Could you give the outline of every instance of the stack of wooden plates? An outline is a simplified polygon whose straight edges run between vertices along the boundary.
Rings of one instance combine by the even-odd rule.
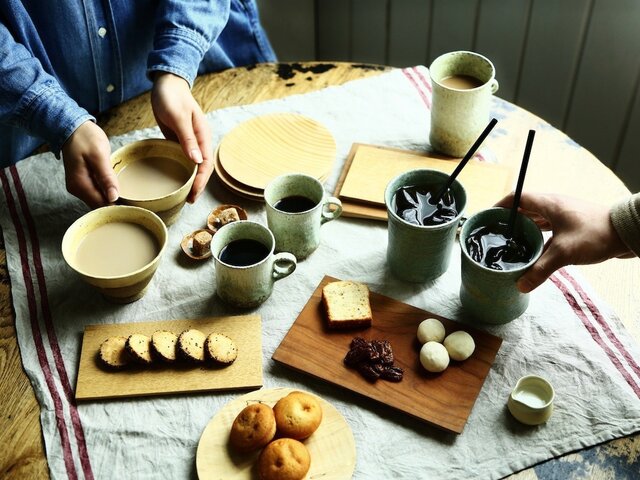
[[[331,171],[336,155],[336,146],[334,138],[326,128],[314,120],[298,114],[284,113],[257,117],[240,124],[223,138],[215,154],[215,172],[222,183],[233,192],[246,198],[263,201],[264,187],[274,178],[283,174],[292,172],[305,173],[324,182]]]

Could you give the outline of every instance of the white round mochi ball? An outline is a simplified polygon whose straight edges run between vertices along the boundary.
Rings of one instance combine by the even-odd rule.
[[[438,320],[434,318],[427,318],[419,324],[417,332],[417,337],[420,343],[424,344],[430,341],[441,343],[445,337],[445,329],[442,323]]]
[[[461,361],[465,360],[471,356],[475,349],[475,343],[471,335],[464,331],[456,331],[447,336],[444,341],[444,346],[448,352],[449,356],[456,361]]]
[[[420,361],[422,365],[427,371],[436,373],[444,371],[449,364],[449,356],[445,347],[440,343],[433,341],[429,341],[423,345],[420,351]]]

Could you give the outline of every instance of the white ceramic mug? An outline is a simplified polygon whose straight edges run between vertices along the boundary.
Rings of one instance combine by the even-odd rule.
[[[320,225],[339,217],[342,212],[342,205],[340,200],[335,197],[327,196],[321,183],[311,176],[299,173],[289,173],[275,178],[266,187],[264,193],[268,225],[275,237],[277,251],[285,251],[293,253],[298,260],[304,259],[318,247],[320,242]],[[295,206],[294,211],[285,209],[281,203],[284,199],[290,199]]]
[[[433,148],[442,153],[456,157],[464,156],[489,122],[491,101],[492,96],[499,88],[498,82],[495,78],[495,68],[491,61],[478,53],[467,51],[456,51],[443,54],[434,60],[429,68],[432,87],[432,97],[430,143]],[[455,88],[446,85],[448,79],[455,76],[465,76],[477,80],[479,85],[472,88]]]
[[[242,220],[229,223],[220,228],[213,237],[211,244],[211,249],[215,264],[216,283],[217,293],[222,300],[232,305],[242,308],[252,308],[261,304],[270,296],[275,282],[291,274],[296,268],[296,258],[290,253],[285,252],[274,254],[275,240],[271,231],[264,226],[254,222]],[[257,261],[248,265],[242,265],[234,264],[221,260],[221,252],[231,243],[239,240],[252,240],[258,242],[264,246],[265,255]]]

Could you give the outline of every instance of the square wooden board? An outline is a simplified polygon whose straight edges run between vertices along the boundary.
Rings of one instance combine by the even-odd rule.
[[[262,352],[261,319],[259,315],[210,317],[196,319],[98,325],[89,325],[85,327],[76,390],[76,400],[89,400],[224,390],[258,388],[263,385],[262,370]],[[147,367],[133,367],[118,371],[112,371],[102,368],[99,362],[98,354],[101,343],[111,336],[128,336],[134,333],[140,333],[150,336],[155,330],[168,330],[178,334],[190,328],[195,328],[207,334],[215,331],[226,335],[233,339],[238,347],[238,357],[229,367],[219,368],[208,365],[192,365],[182,362],[174,364],[160,364]]]
[[[382,220],[386,221],[387,217],[384,201],[384,192],[389,181],[403,172],[420,168],[429,168],[451,174],[461,160],[432,153],[419,152],[357,143],[352,146],[334,194],[343,201],[343,215]],[[478,211],[492,206],[512,189],[514,173],[507,167],[471,159],[457,178],[465,187],[467,194],[467,204],[464,215],[468,216]]]
[[[337,279],[325,276],[272,356],[274,360],[397,409],[440,428],[457,433],[461,433],[502,342],[500,338],[444,318],[429,312],[376,293],[370,292],[370,301],[373,314],[373,322],[371,328],[342,331],[331,331],[326,328],[325,315],[322,303],[322,287]],[[439,374],[432,374],[423,369],[419,361],[420,346],[416,334],[419,323],[429,316],[443,321],[447,334],[464,328],[474,339],[476,348],[472,356],[464,362],[452,361],[447,369]],[[367,339],[389,340],[392,346],[396,364],[404,369],[404,378],[399,384],[381,380],[371,384],[356,371],[345,367],[343,361],[352,339],[357,336]]]

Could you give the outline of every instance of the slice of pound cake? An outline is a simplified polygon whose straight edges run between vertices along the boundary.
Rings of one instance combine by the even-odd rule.
[[[337,281],[328,284],[324,287],[322,293],[323,303],[325,308],[328,328],[333,329],[338,329],[370,327],[372,320],[372,313],[369,298],[369,288],[364,284],[353,281]]]

